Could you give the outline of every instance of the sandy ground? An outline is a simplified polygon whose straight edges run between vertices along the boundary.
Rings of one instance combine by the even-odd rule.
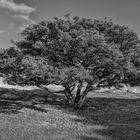
[[[40,89],[38,87],[34,86],[28,86],[22,87],[17,85],[15,86],[7,84],[6,84],[2,81],[4,80],[1,76],[0,78],[0,87],[4,88],[8,88],[12,89],[10,88],[21,90],[29,90]],[[57,86],[52,84],[53,85],[46,86],[49,88],[55,90],[61,90],[65,89],[61,86]]]
[[[28,90],[37,89],[37,87],[33,86],[28,86],[22,87],[17,85],[15,86],[6,84],[2,81],[4,80],[1,76],[0,78],[0,87],[7,88],[12,88],[17,89],[21,90],[19,89],[24,90]]]
[[[1,76],[0,79],[0,87],[6,88],[10,88],[11,90],[11,88],[21,90],[29,90],[40,89],[38,87],[34,86],[28,86],[22,87],[17,85],[15,86],[6,84],[2,81],[4,80]],[[140,87],[125,87],[121,90],[125,92],[128,90],[130,92],[136,93],[140,93]],[[55,85],[54,84],[47,86],[49,89],[56,90],[61,90],[65,89],[61,86]],[[110,90],[107,88],[102,88],[98,91],[103,92]],[[110,89],[111,91],[116,89]]]

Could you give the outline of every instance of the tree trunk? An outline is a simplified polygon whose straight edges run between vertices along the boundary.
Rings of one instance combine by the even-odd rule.
[[[78,87],[77,85],[77,90],[76,95],[74,100],[74,104],[78,102],[79,102],[81,95],[81,93],[82,83],[79,83]]]
[[[82,108],[82,107],[87,96],[87,93],[89,92],[83,92],[83,94],[79,96],[78,100],[75,100],[74,104],[73,105],[74,109],[78,109]]]
[[[78,109],[82,108],[83,105],[88,93],[91,89],[91,85],[89,82],[86,87],[86,88],[82,93],[81,89],[82,90],[83,83],[81,82],[79,82],[77,86],[77,89],[75,97],[73,95],[73,91],[72,93],[73,90],[71,90],[71,88],[67,86],[66,88],[65,86],[65,90],[64,93],[67,99],[67,102],[69,106],[75,108],[73,109]],[[75,89],[73,87],[72,87],[72,89]]]
[[[69,87],[65,87],[64,93],[66,97],[68,105],[71,106],[73,103],[73,96]]]
[[[81,97],[75,106],[75,109],[79,109],[83,107],[84,102],[86,98],[86,96],[81,96]]]
[[[91,85],[92,84],[88,84],[86,88],[83,92],[82,94],[81,92],[81,88],[82,86],[79,87],[77,91],[77,92],[73,106],[74,109],[78,109],[82,108],[83,105],[89,91],[90,91]]]

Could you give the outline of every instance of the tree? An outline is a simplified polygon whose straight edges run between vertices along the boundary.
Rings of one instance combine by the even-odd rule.
[[[13,43],[17,46],[16,51],[18,55],[14,55],[9,54],[7,60],[8,63],[3,63],[3,58],[0,66],[2,72],[8,83],[13,84],[13,83],[21,85],[35,85],[40,87],[43,85],[53,84],[52,83],[61,85],[65,88],[64,92],[69,105],[75,108],[81,108],[85,100],[88,93],[93,89],[93,85],[96,84],[99,86],[110,86],[110,80],[113,87],[117,83],[122,83],[124,80],[124,73],[129,69],[135,66],[130,61],[132,56],[128,50],[138,47],[138,39],[135,33],[131,32],[127,27],[116,25],[111,21],[105,20],[94,20],[76,17],[71,20],[69,16],[64,19],[60,19],[56,18],[52,21],[43,21],[37,24],[31,25],[24,30],[21,34],[23,38],[23,40]],[[131,34],[129,38],[127,34]],[[122,44],[122,38],[124,42]]]

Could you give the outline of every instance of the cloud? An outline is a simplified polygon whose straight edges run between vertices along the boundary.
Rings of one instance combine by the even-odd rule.
[[[8,32],[4,30],[0,30],[0,34],[3,34]]]
[[[20,14],[22,15],[14,15],[14,18],[18,18],[29,23],[30,24],[35,24],[35,21],[31,19],[29,15],[24,15]]]
[[[4,31],[2,30],[0,30],[0,34],[4,33]]]
[[[35,21],[31,19],[29,15],[24,15],[20,14],[22,15],[14,15],[13,19],[14,18],[17,18],[22,20],[22,24],[17,28],[17,33],[18,33],[22,32],[25,28],[32,24],[33,24],[37,23]]]
[[[16,26],[16,24],[12,22],[11,22],[8,27],[9,30],[13,30]]]
[[[26,24],[22,24],[24,25],[21,25],[18,29],[17,33],[21,33],[24,29],[25,31],[25,27],[26,28],[30,25]]]
[[[22,32],[25,28],[29,26],[29,24],[23,23],[19,26],[18,27],[15,23],[11,22],[8,27],[7,31],[0,30],[0,34],[4,33],[8,33],[12,34],[10,33],[18,34]]]
[[[12,11],[17,12],[23,14],[27,14],[28,15],[36,10],[36,9],[27,5],[26,5],[23,3],[18,4],[13,1],[15,0],[0,0],[0,7],[6,8]]]
[[[12,15],[12,18],[20,20],[20,22],[19,22],[16,20],[10,23],[8,27],[8,30],[6,30],[10,33],[17,33],[22,32],[25,28],[31,24],[35,24],[36,23],[35,21],[31,19],[31,15],[30,15],[31,13],[36,11],[36,9],[27,5],[23,3],[17,3],[13,0],[0,0],[0,7],[5,8],[12,11],[14,13],[10,14]],[[4,31],[0,30],[0,34],[4,33]],[[18,24],[21,23],[20,25]]]

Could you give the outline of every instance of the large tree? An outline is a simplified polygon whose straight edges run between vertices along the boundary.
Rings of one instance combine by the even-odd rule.
[[[110,20],[105,19],[103,20],[80,19],[79,17],[75,17],[72,19],[68,16],[66,16],[66,19],[61,19],[55,18],[51,21],[43,21],[37,24],[31,25],[24,30],[21,34],[23,38],[23,40],[14,43],[17,47],[11,51],[11,48],[5,51],[0,52],[4,55],[2,55],[0,64],[1,68],[1,72],[6,79],[8,83],[12,84],[27,85],[35,85],[41,87],[42,85],[57,84],[61,85],[66,89],[62,92],[65,94],[69,104],[75,108],[80,108],[85,100],[88,93],[93,89],[93,85],[95,84],[99,86],[116,86],[116,84],[121,83],[128,80],[124,76],[129,74],[136,69],[134,64],[131,59],[134,58],[133,50],[139,49],[139,41],[136,33],[132,31],[127,27],[115,24]]]

